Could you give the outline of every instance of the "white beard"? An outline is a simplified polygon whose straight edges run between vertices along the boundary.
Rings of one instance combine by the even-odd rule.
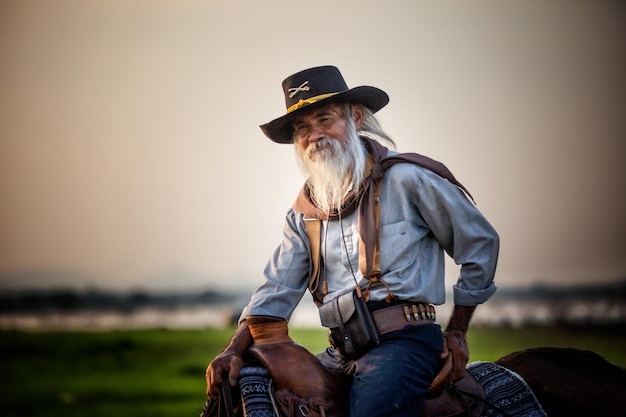
[[[300,146],[296,144],[296,152],[298,161],[305,174],[309,175],[307,180],[313,201],[318,208],[326,213],[340,209],[345,196],[352,189],[357,189],[362,183],[366,157],[366,151],[353,126],[348,129],[346,140],[340,141],[334,138],[328,137],[311,144],[303,151]]]

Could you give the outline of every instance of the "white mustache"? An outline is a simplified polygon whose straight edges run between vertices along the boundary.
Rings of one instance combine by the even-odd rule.
[[[326,149],[330,149],[333,153],[339,150],[340,146],[339,142],[335,138],[325,137],[308,146],[305,151],[305,157],[312,160],[315,160],[314,154],[324,151]]]

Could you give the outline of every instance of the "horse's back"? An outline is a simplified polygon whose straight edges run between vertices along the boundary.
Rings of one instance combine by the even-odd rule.
[[[541,347],[512,353],[494,362],[519,374],[529,385],[549,417],[584,415],[613,416],[623,417],[626,413],[626,370],[610,363],[599,355],[589,351],[570,348],[557,348]]]

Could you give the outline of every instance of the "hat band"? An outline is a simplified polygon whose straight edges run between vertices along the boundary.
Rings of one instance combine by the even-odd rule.
[[[328,94],[324,94],[316,96],[306,99],[302,99],[300,100],[296,103],[288,108],[286,112],[287,114],[306,105],[312,104],[317,102],[321,100],[335,95],[339,93],[326,93]]]

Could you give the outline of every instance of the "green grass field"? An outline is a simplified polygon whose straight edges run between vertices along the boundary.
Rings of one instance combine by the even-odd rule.
[[[0,332],[0,417],[26,416],[67,417],[81,416],[100,417],[108,416],[159,417],[198,416],[204,403],[204,371],[209,361],[223,348],[232,332],[233,328],[220,330],[154,330],[98,332],[52,332],[46,333]],[[626,335],[623,331],[587,332],[553,328],[500,329],[484,328],[472,328],[468,335],[472,361],[479,360],[492,361],[515,350],[536,346],[571,346],[595,351],[614,363],[626,366]],[[314,352],[318,352],[326,346],[326,330],[295,329],[290,332],[293,338]]]

